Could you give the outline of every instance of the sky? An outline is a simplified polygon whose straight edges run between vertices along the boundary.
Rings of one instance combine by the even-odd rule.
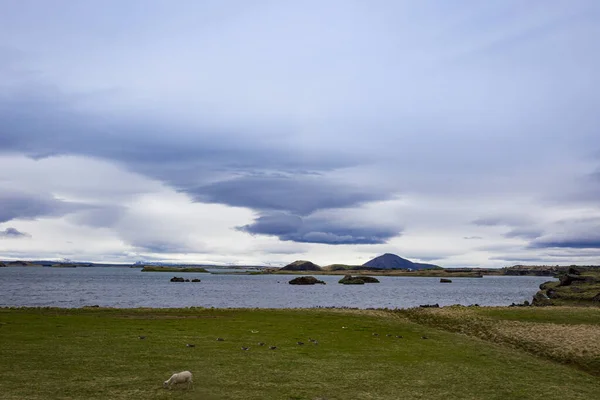
[[[0,259],[65,259],[106,262],[163,261],[193,263],[284,265],[301,258],[323,265],[334,263],[361,264],[385,252],[446,267],[500,267],[518,264],[600,264],[600,3],[596,0],[454,0],[196,1],[120,0],[86,1],[0,0]]]

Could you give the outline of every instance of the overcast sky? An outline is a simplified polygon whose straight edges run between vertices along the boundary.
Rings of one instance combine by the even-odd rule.
[[[520,263],[600,264],[600,4],[597,0],[303,1],[0,0],[0,259],[68,259],[111,262],[168,261],[282,265],[301,258],[323,265],[334,263],[360,264],[384,252],[444,266],[498,267]]]

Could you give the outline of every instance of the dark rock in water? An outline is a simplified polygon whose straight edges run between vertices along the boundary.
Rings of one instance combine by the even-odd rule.
[[[194,279],[192,279],[191,282],[201,282],[201,280],[196,278]]]
[[[341,284],[356,284],[375,283],[379,283],[379,280],[373,277],[367,276],[358,276],[346,275],[338,282]]]
[[[190,282],[190,280],[189,279],[185,279],[185,282]]]
[[[309,261],[301,260],[299,260],[292,263],[285,266],[285,267],[281,268],[282,271],[321,271],[322,269],[321,267]]]
[[[441,278],[440,281],[440,283],[452,283],[452,280],[445,278]]]
[[[429,304],[421,305],[418,307],[425,308],[438,308],[440,307],[438,303],[434,304]]]
[[[182,277],[174,277],[170,279],[170,282],[185,282],[185,279]]]
[[[360,279],[361,279],[366,283],[380,283],[380,281],[376,278],[368,276],[361,276]]]
[[[315,277],[311,276],[301,276],[303,277],[298,277],[293,279],[289,281],[289,284],[296,285],[308,285],[321,284],[325,284],[325,282],[317,279]]]
[[[348,285],[354,285],[358,284],[362,285],[365,284],[365,281],[359,277],[354,277],[350,275],[346,275],[337,283]]]

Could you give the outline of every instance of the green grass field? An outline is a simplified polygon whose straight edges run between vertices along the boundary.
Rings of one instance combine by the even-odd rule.
[[[120,310],[110,309],[0,309],[0,399],[402,399],[600,399],[600,382],[597,376],[511,347],[414,323],[395,312],[348,310],[236,310],[204,309],[161,310],[151,309]],[[173,373],[188,369],[194,373],[194,390],[164,390],[161,383]],[[318,345],[311,343],[308,338],[318,339]],[[241,346],[251,347],[248,351],[241,350]]]

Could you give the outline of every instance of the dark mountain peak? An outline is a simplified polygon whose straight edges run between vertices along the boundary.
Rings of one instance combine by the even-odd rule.
[[[397,255],[389,253],[386,253],[363,264],[363,266],[371,268],[384,269],[414,269],[412,270],[434,268],[438,266],[430,264],[414,263]]]

